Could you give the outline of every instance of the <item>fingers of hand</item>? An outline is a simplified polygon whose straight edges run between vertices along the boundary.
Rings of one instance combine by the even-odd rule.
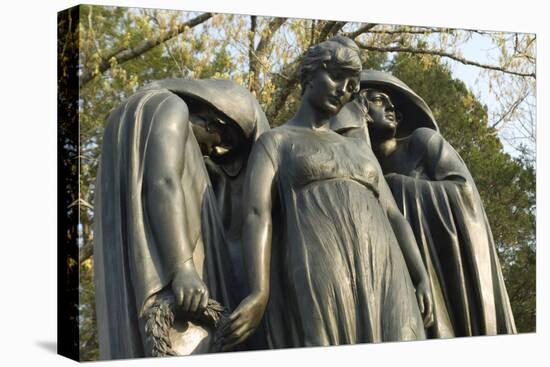
[[[181,306],[183,302],[184,296],[183,290],[179,289],[181,290],[178,290],[174,291],[176,300],[176,304],[179,306]]]
[[[252,330],[248,328],[246,327],[248,326],[244,325],[242,327],[237,330],[232,334],[228,337],[224,338],[222,350],[227,351],[246,340],[250,335],[252,331]]]
[[[198,311],[198,309],[202,296],[202,294],[194,294],[191,301],[190,300],[189,312],[190,312],[194,313]]]
[[[238,318],[240,317],[241,313],[240,308],[238,308],[229,316],[229,320],[233,322],[234,321]]]
[[[199,306],[199,311],[203,311],[207,308],[209,297],[209,295],[208,291],[205,291],[201,298]]]
[[[424,302],[424,298],[422,294],[418,294],[417,297],[418,304],[419,306],[420,312],[423,316],[425,314],[424,311],[425,311]]]
[[[183,311],[188,312],[190,308],[190,304],[191,304],[193,298],[193,294],[190,292],[185,292],[184,295],[183,301],[181,306]]]
[[[430,313],[427,317],[424,322],[425,328],[431,327],[434,321],[434,318],[432,313]]]
[[[227,323],[224,328],[223,333],[224,338],[227,338],[234,334],[236,330],[240,328],[248,322],[242,318],[238,318],[233,321]]]
[[[431,298],[427,297],[426,298],[426,305],[427,303],[426,312],[427,319],[426,322],[426,327],[430,327],[433,323],[434,321],[433,308],[433,304]]]
[[[202,288],[194,287],[185,293],[184,302],[183,300],[182,309],[187,312],[196,312],[203,296],[206,291]]]
[[[426,298],[427,309],[427,313],[432,314],[433,310],[433,304],[432,300],[428,295]]]

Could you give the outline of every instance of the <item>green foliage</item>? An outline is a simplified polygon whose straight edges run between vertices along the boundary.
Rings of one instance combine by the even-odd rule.
[[[99,353],[99,348],[97,336],[96,316],[95,307],[95,291],[93,273],[93,260],[89,259],[80,265],[80,303],[79,307],[80,351],[80,357],[81,361],[90,361],[97,360]]]
[[[507,289],[511,304],[518,332],[536,332],[536,301],[535,297],[536,285],[536,252],[529,246],[524,244],[518,245],[513,254],[511,259],[503,264],[503,271],[506,276]]]

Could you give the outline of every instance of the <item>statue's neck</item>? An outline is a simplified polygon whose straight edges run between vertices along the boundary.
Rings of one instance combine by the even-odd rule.
[[[380,141],[375,139],[372,140],[373,149],[376,155],[379,160],[385,160],[391,156],[397,149],[397,141],[394,137],[393,138]]]
[[[399,144],[398,140],[394,138],[390,138],[382,141],[373,140],[372,142],[373,150],[377,158],[384,173],[395,172],[397,168],[400,164],[398,155],[399,148]]]
[[[300,106],[297,112],[293,118],[288,122],[288,124],[297,126],[306,127],[313,129],[329,129],[329,120],[332,115],[319,110],[320,109],[316,108],[309,103],[303,102]]]

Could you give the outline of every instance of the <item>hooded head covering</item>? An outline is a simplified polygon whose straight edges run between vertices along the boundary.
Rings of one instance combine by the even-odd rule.
[[[266,116],[258,102],[247,89],[230,80],[216,79],[208,79],[198,80],[173,78],[153,82],[145,87],[144,90],[159,89],[166,89],[176,94],[185,100],[190,99],[200,102],[226,116],[242,130],[246,143],[239,157],[220,165],[227,175],[234,177],[240,174],[245,163],[252,145],[262,133],[270,128]]]
[[[377,89],[386,93],[389,95],[397,111],[401,113],[403,117],[397,128],[396,137],[404,137],[409,135],[414,130],[420,127],[428,127],[439,132],[439,128],[431,110],[423,99],[419,96],[408,86],[402,81],[389,73],[375,70],[362,70],[360,77],[360,89],[370,88]]]
[[[265,131],[269,129],[269,125],[266,116],[258,102],[250,93],[247,89],[230,80],[216,79],[211,79],[197,80],[173,78],[153,82],[146,86],[143,90],[158,89],[167,89],[185,99],[190,98],[201,102],[213,108],[230,119],[240,127],[244,134],[245,138],[254,141]]]

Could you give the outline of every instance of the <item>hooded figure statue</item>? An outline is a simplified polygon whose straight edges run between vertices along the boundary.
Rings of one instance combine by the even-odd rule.
[[[414,231],[417,242],[430,277],[434,300],[434,324],[428,331],[428,337],[443,337],[516,333],[513,316],[489,223],[473,178],[461,157],[439,133],[436,121],[425,101],[400,80],[388,73],[368,70],[362,72],[360,98],[366,100],[371,121],[368,128],[372,146],[398,205]]]
[[[101,160],[97,181],[94,250],[97,318],[101,359],[127,358],[198,353],[218,350],[213,335],[225,311],[235,307],[244,292],[238,240],[228,241],[232,234],[224,223],[240,222],[240,212],[234,209],[240,201],[239,177],[244,173],[247,157],[252,145],[263,131],[269,128],[266,117],[255,98],[245,89],[228,80],[194,80],[170,79],[152,83],[124,101],[110,114],[104,135]],[[216,200],[218,190],[221,201]]]

